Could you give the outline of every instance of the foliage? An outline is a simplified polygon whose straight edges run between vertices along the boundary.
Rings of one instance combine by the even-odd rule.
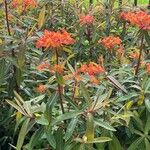
[[[148,11],[122,3],[118,8],[115,0],[93,3],[89,5],[83,1],[70,0],[66,1],[41,0],[37,1],[33,0],[15,0],[9,1],[5,0],[0,2],[0,96],[1,100],[0,123],[0,149],[32,150],[37,149],[68,150],[125,150],[148,150],[150,146],[150,60],[150,21]]]

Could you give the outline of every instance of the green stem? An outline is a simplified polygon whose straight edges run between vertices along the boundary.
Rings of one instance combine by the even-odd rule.
[[[140,51],[137,65],[135,72],[135,75],[137,75],[139,71],[141,60],[142,53],[143,49],[144,35],[142,35],[140,47]]]
[[[86,130],[86,134],[85,134],[87,138],[88,143],[89,142],[93,142],[94,138],[94,123],[93,114],[91,113],[87,113],[87,117]],[[92,150],[93,148],[93,144],[87,144],[88,147]]]
[[[58,91],[60,100],[60,104],[63,115],[65,113],[63,105],[63,101],[61,89],[61,86],[58,82]],[[59,62],[59,57],[57,49],[56,50],[56,63],[58,66]]]

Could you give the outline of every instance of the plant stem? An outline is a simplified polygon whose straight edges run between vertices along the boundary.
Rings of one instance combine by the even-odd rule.
[[[141,58],[143,49],[144,35],[142,35],[141,40],[140,51],[137,65],[135,72],[135,75],[139,74],[138,73],[141,61]]]
[[[10,27],[9,25],[8,14],[7,1],[8,0],[4,0],[5,6],[5,10],[6,20],[7,28],[9,36],[11,36]]]
[[[62,87],[58,82],[58,91],[60,100],[60,104],[63,115],[65,113],[63,105],[62,92],[61,91]],[[59,59],[59,57],[57,49],[56,50],[56,63],[58,66],[59,63],[58,57]]]
[[[90,46],[89,52],[90,54],[90,59],[92,57],[93,53],[93,47],[91,47],[92,41],[92,35],[91,26],[86,26],[85,33],[85,34]]]
[[[93,0],[89,0],[89,5],[90,7],[93,3]]]
[[[8,11],[7,0],[4,0],[5,10],[5,12],[6,22],[8,35],[11,36],[10,27],[8,16]],[[16,70],[17,72],[16,68],[16,67],[17,66],[13,65],[13,76],[15,77],[16,75]],[[15,88],[15,89],[18,93],[19,92],[19,88],[16,80],[15,78],[15,85],[16,83]],[[15,58],[15,54],[14,49],[12,49],[11,54],[13,58]],[[11,43],[12,43],[12,42],[11,41]]]

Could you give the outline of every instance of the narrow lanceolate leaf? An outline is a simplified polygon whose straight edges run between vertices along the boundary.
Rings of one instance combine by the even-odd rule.
[[[43,132],[43,128],[39,128],[41,129],[36,130],[32,136],[29,143],[28,148],[30,150],[31,150],[35,147],[33,146],[37,146],[36,145],[42,136]]]
[[[45,132],[46,136],[46,137],[50,145],[55,149],[56,149],[56,143],[54,135],[50,132],[48,131]]]
[[[87,137],[87,141],[93,141],[94,137],[94,124],[93,115],[90,113],[88,113],[87,116],[86,130],[86,132],[85,136]]]
[[[147,97],[145,100],[145,105],[148,111],[150,112],[150,101]]]
[[[149,150],[150,148],[150,143],[148,139],[146,137],[144,141],[145,141],[145,146],[146,150]]]
[[[64,148],[64,141],[62,137],[63,137],[63,129],[61,128],[59,129],[58,129],[55,136],[56,142],[56,150],[63,150]]]
[[[23,98],[15,91],[14,92],[14,93],[17,99],[23,104],[24,102]]]
[[[140,137],[132,143],[127,150],[136,150],[140,143],[141,144],[143,140],[143,137]]]
[[[45,16],[46,8],[44,5],[40,12],[38,20],[38,28],[40,29],[43,25],[45,20]]]
[[[120,89],[124,92],[127,93],[127,91],[124,87],[124,86],[119,83],[113,76],[107,76],[107,77],[113,85]]]
[[[19,150],[21,150],[22,147],[24,142],[25,137],[27,132],[28,126],[30,119],[31,118],[27,118],[23,124],[19,133],[19,136],[18,137],[16,149]]]
[[[97,137],[99,138],[94,138],[93,141],[88,141],[85,143],[102,143],[107,142],[113,140],[111,138],[107,137]]]
[[[72,119],[67,128],[67,129],[64,139],[67,141],[72,135],[75,129],[76,125],[78,121],[78,118],[76,117]]]
[[[27,115],[24,110],[21,109],[23,108],[21,108],[16,104],[12,101],[8,100],[6,100],[8,104],[9,104],[17,110],[24,115],[26,115],[27,117]]]
[[[89,94],[84,84],[82,82],[80,85],[81,92],[87,104],[89,109],[92,107],[92,99],[91,99]]]
[[[82,111],[74,111],[72,112],[66,113],[59,116],[53,121],[51,125],[52,125],[52,126],[57,124],[61,122],[62,121],[73,118],[83,113]]]
[[[104,128],[111,131],[116,131],[116,129],[114,128],[106,122],[103,121],[98,119],[94,119],[95,124]]]
[[[148,113],[147,117],[148,115],[147,120],[145,126],[144,133],[147,134],[149,133],[150,129],[150,113]]]
[[[150,46],[150,36],[148,32],[146,31],[144,32],[145,36],[145,39],[148,45]]]
[[[108,143],[109,150],[123,150],[123,149],[118,139],[115,135],[113,135],[112,139],[113,140]]]

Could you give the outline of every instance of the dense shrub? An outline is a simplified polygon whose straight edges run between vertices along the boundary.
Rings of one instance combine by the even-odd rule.
[[[73,150],[127,150],[139,149],[144,150],[149,150],[150,144],[150,74],[150,37],[149,33],[150,29],[150,17],[148,10],[127,5],[123,3],[119,3],[119,9],[115,1],[107,1],[87,4],[85,1],[57,1],[41,0],[37,1],[33,0],[15,0],[9,1],[5,0],[1,2],[0,19],[1,17],[0,26],[0,90],[1,105],[0,118],[0,145],[1,149],[34,150],[32,149]]]

